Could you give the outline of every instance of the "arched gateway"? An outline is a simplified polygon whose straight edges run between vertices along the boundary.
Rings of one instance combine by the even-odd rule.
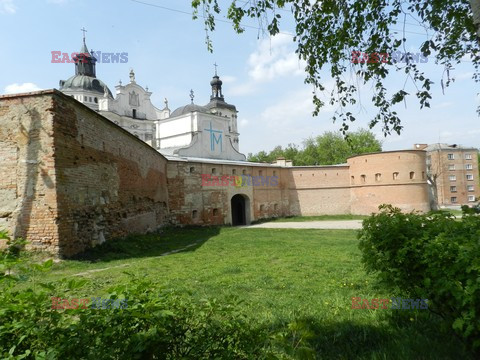
[[[231,205],[232,225],[235,226],[242,225],[246,225],[250,223],[249,218],[249,198],[245,195],[241,194],[237,194],[232,197],[231,201]]]

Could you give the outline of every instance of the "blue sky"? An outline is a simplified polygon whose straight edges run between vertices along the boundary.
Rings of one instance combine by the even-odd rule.
[[[82,42],[82,26],[87,29],[87,46],[95,51],[128,53],[128,63],[97,64],[97,76],[113,90],[120,79],[126,84],[130,69],[134,68],[137,84],[148,87],[154,104],[161,108],[166,96],[171,111],[190,102],[189,93],[192,88],[195,93],[195,103],[203,105],[209,101],[211,80],[215,62],[219,65],[218,72],[224,82],[223,90],[226,101],[235,105],[239,111],[240,149],[245,153],[270,150],[276,145],[299,144],[307,137],[331,130],[336,132],[341,126],[331,122],[334,107],[327,106],[318,117],[312,117],[311,88],[303,83],[304,77],[303,65],[294,54],[295,46],[291,34],[294,28],[289,18],[281,24],[282,34],[272,39],[265,36],[258,30],[249,28],[241,35],[237,35],[228,23],[218,23],[216,32],[211,35],[214,48],[214,54],[207,52],[203,22],[181,12],[191,13],[190,0],[141,0],[156,7],[129,0],[0,0],[0,28],[2,35],[3,54],[0,58],[0,94],[41,89],[58,88],[59,79],[65,80],[74,74],[74,64],[51,63],[51,51],[73,52],[79,50]],[[385,150],[408,149],[415,143],[445,142],[480,147],[480,124],[476,114],[478,86],[471,78],[474,68],[467,58],[456,66],[453,75],[457,81],[442,93],[440,83],[444,69],[429,58],[428,63],[419,65],[434,82],[431,109],[420,110],[418,102],[413,98],[397,108],[404,125],[402,134],[383,138],[380,127],[372,129],[382,141]],[[371,93],[369,85],[362,87],[363,109],[354,108],[358,121],[352,128],[365,127],[376,110],[367,103]],[[421,26],[408,24],[410,51],[416,52],[424,37]],[[405,82],[405,76],[400,73],[387,82],[385,86],[397,89]],[[407,82],[407,92],[415,93],[413,86]],[[327,76],[324,80],[328,86],[332,82]],[[255,22],[246,23],[255,27]]]

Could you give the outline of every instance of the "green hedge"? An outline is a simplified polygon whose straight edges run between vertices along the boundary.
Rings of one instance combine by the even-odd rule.
[[[359,233],[359,246],[362,253],[362,261],[368,272],[377,274],[380,280],[392,288],[399,289],[404,297],[425,298],[429,299],[428,308],[442,317],[447,325],[477,353],[480,349],[480,217],[471,213],[464,213],[462,219],[456,219],[450,213],[440,211],[427,214],[403,213],[397,208],[387,205],[381,205],[379,214],[374,214],[363,222],[363,228]]]

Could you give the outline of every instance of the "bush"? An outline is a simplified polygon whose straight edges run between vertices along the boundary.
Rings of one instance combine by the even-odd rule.
[[[238,302],[233,298],[221,304],[215,299],[196,301],[185,295],[167,291],[154,291],[156,284],[135,278],[128,283],[111,288],[107,297],[111,299],[129,298],[127,309],[74,309],[60,310],[52,309],[51,298],[63,294],[62,298],[74,298],[87,281],[72,279],[46,283],[39,280],[42,273],[50,270],[53,264],[52,260],[39,264],[31,263],[28,259],[20,256],[20,250],[25,241],[8,241],[9,247],[0,253],[0,358],[5,359],[176,359],[184,358],[197,359],[238,359],[274,357],[265,347],[269,340],[266,330],[252,327],[239,309]]]
[[[480,351],[480,277],[480,217],[466,214],[459,220],[446,212],[438,211],[424,215],[412,213],[403,213],[397,208],[387,205],[381,205],[379,214],[374,214],[363,222],[363,228],[359,233],[359,246],[362,253],[362,261],[367,271],[378,274],[379,279],[392,288],[396,288],[413,298],[428,298],[428,308],[444,318],[446,323],[476,351]]]

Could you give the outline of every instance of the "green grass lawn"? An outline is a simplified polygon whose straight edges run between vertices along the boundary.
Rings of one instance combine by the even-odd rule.
[[[138,236],[106,244],[74,260],[68,260],[54,265],[53,270],[45,275],[45,281],[71,276],[88,279],[88,283],[74,294],[51,294],[62,298],[103,296],[110,286],[129,281],[132,276],[153,281],[160,289],[170,289],[187,294],[193,299],[216,299],[221,302],[236,297],[251,326],[267,328],[274,334],[300,323],[310,331],[308,342],[320,359],[447,359],[468,358],[461,345],[454,336],[440,331],[441,322],[426,310],[385,310],[351,309],[351,297],[378,298],[407,297],[402,294],[388,292],[362,269],[355,230],[307,230],[223,228],[202,228],[170,229],[159,235]],[[129,299],[129,303],[134,303],[136,299]],[[161,255],[178,250],[168,255]]]

